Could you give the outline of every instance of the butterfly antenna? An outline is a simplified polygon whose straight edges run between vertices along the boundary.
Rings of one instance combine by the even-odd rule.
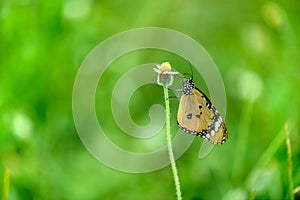
[[[186,78],[184,79],[191,78],[193,79],[193,67],[190,61],[187,60],[187,62],[189,62],[191,74],[189,73],[185,73],[181,74],[184,76],[182,77],[180,78]]]
[[[193,78],[193,67],[190,61],[188,61],[190,66],[191,74],[192,80]]]

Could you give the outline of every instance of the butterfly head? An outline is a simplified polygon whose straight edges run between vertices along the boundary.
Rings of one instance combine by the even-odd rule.
[[[182,91],[184,95],[193,95],[192,89],[195,88],[194,82],[192,78],[189,78],[185,84],[183,85],[183,89]]]
[[[187,84],[192,85],[190,86],[194,87],[194,82],[192,78],[190,78],[187,80]]]

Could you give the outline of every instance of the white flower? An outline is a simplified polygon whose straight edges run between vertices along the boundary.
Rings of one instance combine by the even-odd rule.
[[[172,72],[171,69],[172,69],[170,64],[169,62],[165,62],[157,66],[157,68],[153,68],[155,72],[159,73],[158,74],[157,83],[160,85],[164,86],[168,86],[172,85],[173,79],[173,75],[175,75],[179,73],[177,72]]]

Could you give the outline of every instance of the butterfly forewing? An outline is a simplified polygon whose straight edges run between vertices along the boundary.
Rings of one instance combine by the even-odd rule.
[[[195,95],[188,96],[186,95],[181,96],[180,105],[177,118],[178,119],[178,123],[182,130],[188,133],[197,135],[199,131],[200,128],[208,128],[204,117],[203,116],[199,107],[199,103],[198,100]]]

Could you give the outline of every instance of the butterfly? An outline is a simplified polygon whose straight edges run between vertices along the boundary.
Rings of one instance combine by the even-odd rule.
[[[189,78],[183,85],[181,98],[178,110],[177,119],[178,126],[185,132],[191,134],[199,136],[214,144],[224,144],[228,138],[228,134],[226,126],[220,115],[216,109],[207,96],[196,87],[192,78]]]

